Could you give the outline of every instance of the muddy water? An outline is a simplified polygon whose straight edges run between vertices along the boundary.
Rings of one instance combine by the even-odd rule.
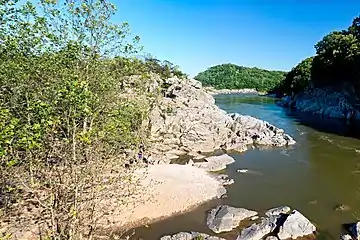
[[[228,197],[209,202],[191,212],[168,219],[148,226],[136,229],[135,239],[155,240],[166,234],[170,234],[182,231],[199,231],[214,235],[205,225],[206,211],[219,204],[227,204],[237,207],[244,207],[262,212],[269,208],[282,205],[288,205],[300,211],[314,223],[320,231],[319,239],[339,239],[342,224],[354,222],[360,215],[360,141],[356,137],[360,135],[359,130],[343,121],[327,120],[314,117],[296,115],[275,105],[272,98],[236,94],[216,96],[216,101],[218,106],[228,112],[235,112],[254,116],[267,121],[282,128],[292,136],[298,142],[295,146],[287,148],[262,150],[253,149],[241,154],[235,153],[228,153],[237,160],[224,171],[235,180],[234,184],[228,187]],[[230,233],[217,235],[230,240],[236,238],[240,228]],[[347,211],[334,211],[335,205],[344,204],[351,208]],[[238,173],[236,169],[249,169],[248,173]]]

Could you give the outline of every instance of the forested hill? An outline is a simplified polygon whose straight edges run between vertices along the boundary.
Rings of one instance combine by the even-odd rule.
[[[211,86],[217,89],[238,89],[251,88],[255,89],[259,91],[268,91],[276,86],[284,79],[286,72],[280,71],[272,71],[258,68],[254,67],[252,68],[240,66],[233,64],[222,64],[211,67],[204,71],[198,74],[195,79],[203,83],[204,86]]]

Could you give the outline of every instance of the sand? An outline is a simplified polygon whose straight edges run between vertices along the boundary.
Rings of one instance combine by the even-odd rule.
[[[205,170],[189,165],[164,164],[152,165],[149,168],[136,171],[136,176],[145,176],[140,179],[140,186],[146,190],[137,195],[130,205],[109,216],[107,220],[112,223],[112,228],[117,227],[127,228],[149,223],[155,220],[162,219],[193,208],[207,201],[221,196],[227,192],[220,182],[208,174]]]

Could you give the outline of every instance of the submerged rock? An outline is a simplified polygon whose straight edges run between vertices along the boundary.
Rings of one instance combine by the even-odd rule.
[[[291,210],[291,208],[287,206],[281,206],[283,207],[278,207],[270,209],[264,214],[269,217],[272,216],[277,216],[282,214],[286,214],[290,212]]]
[[[237,240],[259,240],[270,233],[275,230],[277,222],[277,217],[271,217],[262,219],[261,223],[253,224],[251,226],[246,228],[242,230],[240,235],[237,238]]]
[[[316,227],[304,216],[299,212],[295,210],[286,218],[285,222],[280,226],[278,236],[280,240],[287,239],[295,239],[299,237],[302,237],[307,236],[312,234],[316,231]]]
[[[211,210],[207,217],[207,225],[213,232],[218,233],[231,231],[233,229],[237,227],[242,220],[252,217],[258,214],[257,212],[243,208],[237,208],[225,205],[221,205]]]
[[[350,206],[343,204],[338,204],[340,205],[336,205],[334,208],[334,210],[340,212],[349,211],[351,209]]]
[[[226,154],[224,154],[219,156],[214,156],[205,158],[205,162],[198,162],[194,163],[194,166],[205,169],[205,170],[214,172],[219,171],[225,169],[227,165],[232,163],[236,161],[233,158]]]
[[[173,235],[164,236],[159,239],[162,240],[194,240],[198,239],[205,240],[225,240],[225,239],[214,236],[210,236],[206,234],[202,233],[194,232],[180,232]]]

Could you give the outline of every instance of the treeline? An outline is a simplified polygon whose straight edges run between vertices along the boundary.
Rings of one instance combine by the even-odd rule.
[[[301,62],[288,73],[284,82],[279,87],[277,90],[284,94],[296,93],[302,90],[311,83],[316,87],[335,86],[341,87],[344,83],[354,86],[357,91],[360,90],[360,21],[360,17],[356,17],[348,28],[341,31],[335,31],[330,33],[315,45],[316,55],[312,57],[308,58]]]
[[[209,68],[203,72],[199,73],[195,78],[197,80],[203,83],[204,86],[211,86],[217,89],[241,89],[248,88],[255,89],[259,91],[267,91],[274,88],[276,86],[284,79],[286,73],[281,71],[272,71],[261,69],[256,67],[252,68],[240,66],[233,64],[224,64],[215,66]]]
[[[0,181],[0,216],[2,228],[0,238],[11,236],[11,232],[6,232],[7,227],[11,228],[11,223],[20,223],[41,230],[39,239],[78,239],[91,238],[97,227],[97,219],[101,218],[96,211],[98,201],[118,193],[121,186],[130,181],[128,173],[124,169],[124,156],[128,149],[135,149],[140,145],[146,144],[147,134],[143,124],[147,119],[151,105],[151,101],[155,101],[154,93],[147,91],[148,73],[154,72],[165,78],[176,75],[181,77],[186,76],[177,67],[167,61],[162,62],[152,57],[142,59],[131,57],[140,52],[139,37],[130,37],[128,24],[115,25],[110,21],[116,11],[115,5],[105,0],[78,0],[70,1],[40,0],[35,6],[33,1],[6,0],[0,2]],[[121,95],[128,76],[136,74],[142,76],[137,83],[131,83],[135,97]],[[116,198],[122,204],[123,197],[120,193]],[[28,209],[26,216],[23,209]]]

